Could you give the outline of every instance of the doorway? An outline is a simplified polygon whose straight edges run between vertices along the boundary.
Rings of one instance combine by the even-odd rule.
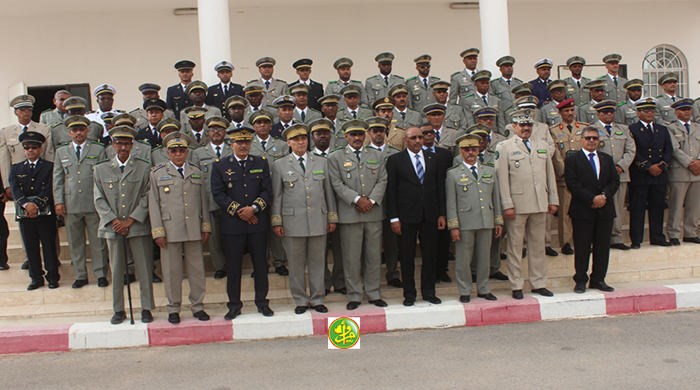
[[[60,90],[66,90],[70,92],[71,96],[79,96],[84,98],[87,102],[86,112],[91,112],[91,98],[90,87],[88,83],[84,83],[82,84],[54,85],[48,86],[41,86],[27,87],[27,93],[36,99],[32,117],[32,121],[39,122],[41,113],[48,109],[51,110],[55,108],[53,102],[54,94]]]

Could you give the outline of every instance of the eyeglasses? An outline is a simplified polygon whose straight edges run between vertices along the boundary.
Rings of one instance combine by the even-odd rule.
[[[655,109],[653,108],[642,108],[637,111],[639,111],[644,113],[648,113],[655,112]]]
[[[602,109],[604,110],[600,110],[599,113],[606,114],[612,114],[616,111],[613,109]]]
[[[25,145],[22,147],[26,150],[32,149],[33,150],[40,148],[42,146],[36,145]]]
[[[430,64],[427,64],[423,65],[418,65],[419,68],[430,68],[431,66]]]
[[[588,141],[595,141],[599,140],[599,137],[591,136],[587,136],[585,137],[581,137]]]
[[[19,108],[16,109],[22,112],[29,111],[33,111],[33,107],[21,107]]]
[[[475,151],[479,151],[479,148],[477,147],[462,147],[461,149],[466,151],[470,151],[474,152]]]
[[[171,153],[178,154],[185,153],[187,150],[187,148],[181,147],[179,148],[172,148],[168,149],[168,152],[173,152]]]
[[[414,135],[416,136],[406,137],[411,140],[421,139],[425,138],[421,135]]]

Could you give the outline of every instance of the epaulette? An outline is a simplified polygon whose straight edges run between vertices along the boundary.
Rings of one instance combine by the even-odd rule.
[[[337,148],[336,148],[330,151],[329,154],[342,149],[345,147],[339,147]]]
[[[98,165],[102,163],[110,161],[110,159],[104,159],[106,160],[102,160],[94,164],[97,165]]]
[[[247,82],[248,83],[256,82],[258,79],[256,78],[257,79],[253,79]]]
[[[494,97],[498,98],[498,95],[496,95],[492,93],[489,92],[489,96],[490,95]]]
[[[204,145],[190,145],[189,148],[193,150],[194,150]]]
[[[104,147],[104,143],[97,141],[90,140],[91,143],[94,144],[99,145]]]
[[[64,146],[68,145],[73,141],[69,141],[62,143],[56,146],[56,150],[57,149]]]
[[[514,80],[521,82],[524,82],[522,80],[517,78],[513,77]]]
[[[459,163],[458,165],[455,165],[447,169],[447,171],[451,170],[457,167],[459,167]]]
[[[154,151],[158,150],[162,148],[162,145],[161,145],[157,146],[158,147],[152,149],[152,151]]]
[[[345,107],[343,107],[339,109],[338,112],[345,110]]]
[[[122,110],[117,109],[116,111],[120,113],[126,113],[124,112],[126,111]]]
[[[334,81],[329,81],[329,84],[334,84],[339,82],[336,80],[332,80]]]
[[[508,111],[510,109],[514,107],[512,104],[511,106],[510,106],[504,110],[504,113]]]
[[[284,80],[278,79],[274,79],[277,81],[282,82],[286,84],[287,84]]]
[[[462,98],[467,98],[472,96],[475,94],[473,93],[470,94],[465,96]]]
[[[156,171],[158,169],[165,167],[165,164],[161,163],[162,164],[159,164],[151,168],[152,171]]]
[[[493,82],[499,79],[500,77],[496,78],[495,78],[490,81],[491,82]]]
[[[135,140],[135,142],[139,142],[147,145],[150,145],[150,143],[144,140],[140,139],[141,140]]]
[[[616,105],[618,107],[620,107],[626,104],[628,102],[626,101],[622,102],[621,102]]]
[[[700,100],[700,97],[699,97],[694,100],[696,101]]]
[[[484,165],[491,166],[495,166],[494,162],[491,161],[482,163]]]
[[[357,80],[349,80],[352,82],[360,83],[361,85],[361,81]]]
[[[272,137],[278,140],[283,141],[286,143],[286,140],[280,136],[276,137]]]
[[[395,77],[401,79],[405,80],[405,78],[401,76],[395,75],[394,74]]]
[[[655,97],[657,98],[657,99],[662,97],[664,95],[659,95]]]
[[[578,107],[581,107],[588,103],[589,102],[582,102],[584,103],[580,103]]]
[[[63,124],[63,122],[59,122],[51,126],[51,128],[55,128],[56,127]]]
[[[313,111],[318,112],[316,113],[322,114],[321,111],[314,109],[309,107],[310,110]]]
[[[129,114],[133,113],[141,109],[139,108],[137,108],[129,112]]]
[[[452,72],[451,77],[456,75],[462,71],[458,71],[453,73]]]
[[[135,157],[136,161],[137,160],[143,161],[149,164],[149,166],[151,162],[149,162],[151,161],[140,157]]]
[[[283,155],[285,156],[279,156],[275,157],[274,161],[278,161],[277,160],[285,157],[288,155]]]
[[[395,149],[399,151],[401,151],[401,149],[389,144],[386,145],[389,147]]]
[[[42,111],[42,114],[46,112],[52,111],[54,109],[48,108],[46,110]]]
[[[601,75],[603,76],[599,76],[599,77],[595,79],[597,80],[601,79],[607,76],[605,75]]]
[[[673,120],[669,122],[667,122],[668,125],[669,123],[669,125],[674,123],[678,121],[677,120]]]
[[[406,81],[410,81],[416,79],[417,77],[418,76],[413,76],[413,77],[406,79]]]

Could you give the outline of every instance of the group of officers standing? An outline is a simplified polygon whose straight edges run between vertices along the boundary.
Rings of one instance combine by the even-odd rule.
[[[438,305],[434,283],[452,281],[447,272],[450,241],[455,241],[455,273],[461,302],[469,302],[473,282],[479,297],[495,301],[487,280],[509,280],[513,297],[521,300],[524,281],[521,267],[527,245],[531,291],[548,296],[545,255],[559,255],[551,246],[551,224],[558,215],[559,243],[565,255],[576,253],[576,292],[584,292],[592,244],[594,268],[589,287],[613,291],[604,281],[609,249],[640,248],[647,209],[651,245],[680,245],[680,241],[700,243],[697,232],[700,127],[691,119],[700,112],[696,101],[676,96],[678,78],[673,72],[658,79],[665,94],[656,98],[642,98],[643,82],[618,76],[620,54],[603,57],[608,73],[593,81],[580,76],[586,60],[576,55],[567,61],[572,77],[550,81],[552,62],[546,58],[534,64],[538,77],[527,84],[513,76],[514,57],[504,56],[497,61],[501,78],[477,69],[479,49],[467,49],[461,53],[465,67],[447,82],[430,75],[430,55],[415,58],[417,76],[408,79],[392,74],[393,53],[381,53],[375,58],[380,72],[363,83],[351,79],[352,59],[340,58],[333,64],[340,77],[325,87],[310,79],[312,60],[302,58],[293,64],[299,79],[289,84],[273,77],[275,60],[267,56],[255,62],[262,76],[242,86],[231,82],[234,65],[224,60],[214,67],[221,82],[212,86],[193,79],[194,62],[182,60],[175,65],[181,82],[168,88],[166,101],[160,100],[158,84],[142,83],[143,107],[127,113],[112,108],[116,89],[107,83],[94,90],[99,109],[87,115],[85,99],[59,90],[55,95],[56,109],[42,112],[41,123],[31,121],[34,98],[25,94],[11,100],[19,123],[0,130],[0,165],[6,201],[14,199],[28,260],[31,291],[45,284],[39,249],[41,243],[49,289],[58,287],[56,216],[63,217],[76,278],[73,289],[87,285],[85,238],[90,242],[93,271],[100,287],[107,287],[108,261],[112,264],[115,324],[125,320],[123,286],[134,278],[124,270],[133,268],[139,280],[143,323],[152,321],[153,300],[152,283],[160,281],[152,262],[160,258],[170,323],[179,323],[183,273],[187,270],[192,314],[203,321],[210,319],[202,307],[206,288],[202,244],[208,242],[216,279],[227,277],[229,320],[241,313],[240,285],[244,251],[250,253],[255,279],[255,303],[262,315],[273,316],[267,297],[268,257],[278,275],[288,275],[297,315],[310,308],[325,313],[324,298],[332,289],[348,296],[347,310],[357,309],[365,293],[372,305],[387,306],[380,293],[381,264],[386,262],[388,285],[404,289],[404,305],[412,306],[417,298],[414,273],[416,245],[419,238],[422,256],[420,291],[424,300]],[[581,163],[579,153],[589,162],[596,178],[580,178],[568,167]],[[631,247],[622,242],[622,222],[628,191]],[[506,237],[507,276],[500,272],[501,242]],[[669,214],[666,239],[662,229],[667,189]],[[328,270],[327,251],[332,248],[334,267]],[[604,233],[609,223],[610,233],[590,235],[591,226]],[[601,169],[613,167],[614,173],[601,175]]]

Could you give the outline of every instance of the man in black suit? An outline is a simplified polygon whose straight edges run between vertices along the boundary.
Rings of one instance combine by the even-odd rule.
[[[630,236],[633,249],[639,249],[643,240],[645,214],[648,209],[650,245],[670,246],[663,233],[663,219],[668,180],[667,170],[672,158],[673,148],[667,128],[654,122],[656,103],[656,98],[641,98],[634,104],[640,121],[629,126],[629,131],[636,144],[636,155],[629,170],[630,178],[629,192],[630,204]]]
[[[233,64],[227,61],[221,61],[214,67],[220,82],[209,87],[207,92],[206,103],[207,106],[214,106],[220,109],[226,119],[230,120],[225,105],[226,100],[233,96],[244,96],[243,88],[240,84],[232,83],[231,79],[235,68]]]
[[[309,86],[308,99],[308,107],[320,111],[321,108],[317,101],[324,95],[323,86],[322,84],[310,79],[311,69],[313,62],[311,59],[304,58],[296,61],[292,65],[295,69],[299,79],[289,85],[290,88],[298,84],[303,83]]]
[[[167,106],[165,102],[157,98],[153,98],[145,101],[142,108],[146,111],[148,123],[139,129],[135,140],[143,140],[147,142],[151,145],[151,148],[155,148],[161,145],[162,140],[157,130],[157,125],[164,117]]]
[[[392,231],[398,235],[399,253],[404,293],[404,306],[413,306],[417,295],[414,276],[415,268],[416,237],[419,236],[422,255],[421,289],[422,299],[437,305],[442,302],[435,294],[437,232],[446,228],[445,179],[445,171],[441,171],[435,154],[423,150],[423,133],[418,127],[411,127],[405,130],[404,140],[406,149],[389,157],[387,161],[388,182],[387,191],[387,213],[391,223]]]
[[[186,92],[187,85],[192,82],[193,74],[193,69],[196,65],[193,61],[184,60],[176,63],[174,66],[178,71],[178,75],[180,79],[180,83],[169,87],[167,90],[166,101],[168,109],[172,110],[176,119],[180,120],[180,112],[186,108],[192,106],[193,103]]]
[[[612,234],[613,221],[616,215],[613,197],[619,188],[620,178],[612,156],[596,151],[600,142],[597,127],[590,126],[583,129],[581,136],[582,150],[569,151],[565,160],[565,178],[567,187],[572,197],[568,213],[572,222],[575,253],[575,274],[573,278],[576,284],[573,292],[584,293],[589,279],[587,274],[592,244],[593,252],[593,269],[591,274],[589,287],[604,291],[615,291],[605,281],[609,260],[609,247]]]
[[[539,77],[529,82],[532,86],[532,95],[538,98],[539,102],[537,108],[541,107],[552,100],[551,93],[548,88],[549,83],[551,83],[550,77],[553,64],[551,60],[545,58],[545,59],[538,60],[534,66]]]

